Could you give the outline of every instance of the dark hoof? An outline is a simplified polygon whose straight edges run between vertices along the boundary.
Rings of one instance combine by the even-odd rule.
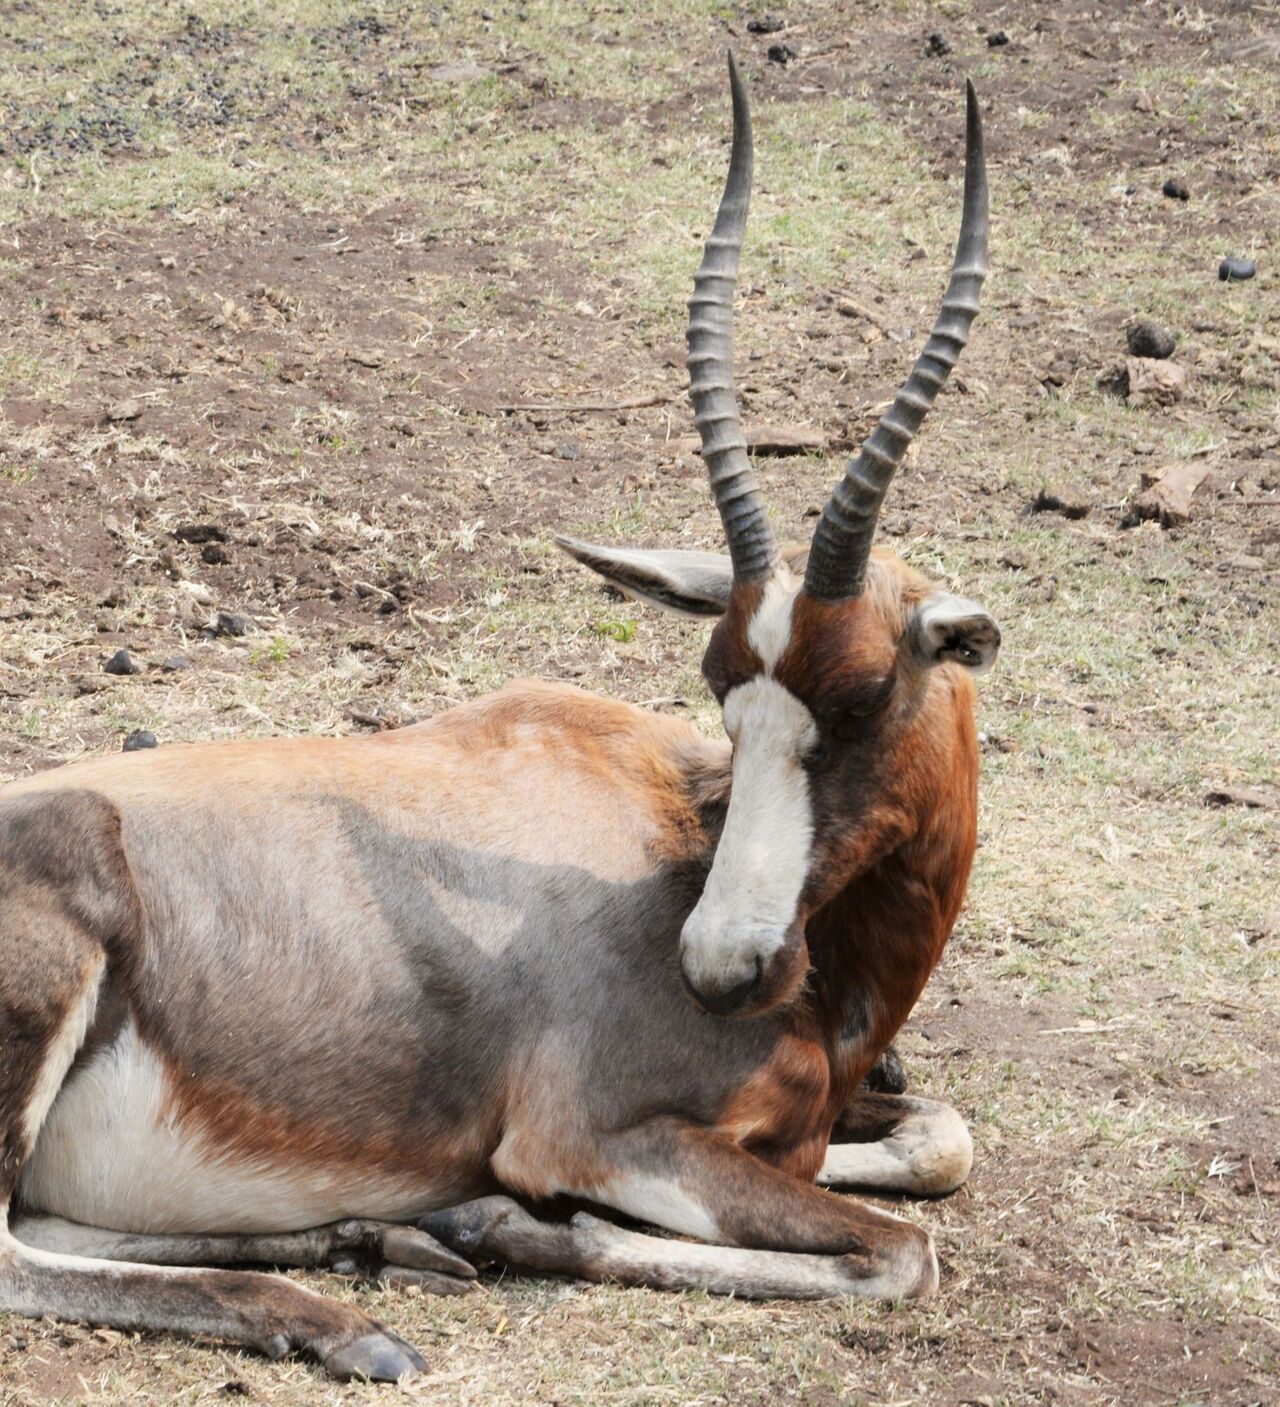
[[[386,1231],[382,1239],[382,1256],[389,1265],[469,1279],[475,1278],[476,1272],[472,1265],[454,1252],[441,1244],[424,1230],[394,1225]]]
[[[863,1088],[870,1092],[900,1095],[906,1092],[909,1082],[908,1076],[893,1046],[889,1046],[882,1054],[863,1079]]]
[[[330,1375],[340,1380],[362,1379],[370,1381],[395,1382],[426,1370],[425,1362],[415,1349],[395,1335],[385,1331],[366,1334],[324,1358],[324,1367]]]
[[[435,1212],[419,1220],[418,1228],[465,1257],[484,1250],[486,1237],[499,1225],[522,1210],[512,1199],[501,1195],[495,1195]]]
[[[378,1284],[391,1288],[416,1288],[423,1294],[452,1296],[470,1293],[475,1287],[475,1279],[465,1279],[452,1275],[407,1268],[395,1265],[387,1265],[376,1276]],[[469,1267],[470,1274],[474,1277],[474,1269]]]

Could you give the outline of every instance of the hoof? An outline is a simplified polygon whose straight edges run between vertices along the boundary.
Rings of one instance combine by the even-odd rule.
[[[421,1356],[407,1343],[387,1330],[366,1334],[347,1345],[332,1352],[324,1359],[323,1366],[330,1375],[340,1380],[362,1379],[370,1381],[396,1382],[424,1371],[427,1366]]]

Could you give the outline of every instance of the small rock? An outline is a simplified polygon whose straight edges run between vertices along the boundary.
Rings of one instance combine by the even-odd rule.
[[[216,523],[184,523],[175,527],[172,535],[177,541],[195,544],[200,544],[212,542],[225,543],[230,539],[226,529]]]
[[[1007,33],[1002,30],[987,34],[986,43],[989,48],[1003,47],[1010,42]]]
[[[767,61],[784,66],[798,56],[798,52],[791,45],[784,43],[770,45],[767,51]]]
[[[1144,489],[1121,520],[1121,527],[1132,527],[1146,521],[1157,521],[1165,529],[1184,524],[1191,518],[1195,503],[1211,494],[1217,485],[1207,466],[1199,462],[1179,462],[1154,471],[1144,471],[1140,477]]]
[[[1256,264],[1251,260],[1235,257],[1226,257],[1221,262],[1218,269],[1218,276],[1220,281],[1243,281],[1253,278],[1256,273]]]
[[[220,611],[216,616],[212,629],[214,636],[240,638],[255,632],[257,627],[250,618],[242,614]]]
[[[1066,499],[1042,486],[1027,510],[1033,514],[1049,512],[1057,513],[1071,520],[1079,520],[1088,516],[1092,508],[1092,504],[1076,499]]]
[[[109,407],[106,412],[106,418],[109,422],[116,423],[126,422],[138,419],[143,411],[143,404],[138,400],[131,397],[123,400]]]
[[[127,735],[122,744],[122,752],[129,752],[158,747],[158,741],[154,733],[148,730],[134,730]]]
[[[135,675],[142,672],[141,666],[136,663],[127,649],[120,649],[104,664],[104,672],[114,675],[123,676]]]
[[[1168,406],[1179,400],[1185,391],[1187,376],[1186,368],[1169,360],[1158,360],[1147,358],[1131,357],[1125,362],[1128,383],[1127,400],[1131,406],[1151,405]]]
[[[1204,805],[1213,808],[1221,808],[1229,806],[1237,806],[1249,809],[1273,810],[1277,803],[1277,796],[1262,789],[1231,786],[1222,786],[1209,791],[1204,798]]]
[[[785,20],[771,13],[767,13],[762,16],[751,19],[747,22],[747,30],[752,33],[761,34],[772,34],[781,31],[785,26]]]
[[[427,70],[427,77],[437,82],[453,83],[478,81],[492,76],[492,71],[472,62],[459,62],[459,63],[440,65]]]
[[[175,655],[164,660],[161,667],[163,672],[172,673],[183,671],[192,668],[191,661],[184,655]]]
[[[206,564],[215,565],[222,565],[230,563],[232,559],[229,551],[225,545],[217,542],[205,543],[201,550],[201,558]]]
[[[1130,353],[1135,357],[1161,360],[1169,358],[1175,350],[1176,338],[1171,332],[1160,324],[1148,319],[1142,319],[1131,325],[1127,331],[1127,343]]]
[[[381,353],[373,350],[349,350],[346,355],[346,359],[351,363],[371,369],[378,369],[384,364],[385,358]]]
[[[952,52],[952,45],[940,31],[933,31],[926,38],[926,52],[929,56],[940,57],[948,55]]]
[[[579,459],[582,453],[581,446],[574,442],[563,442],[556,449],[557,456],[563,460],[571,461]]]
[[[1185,202],[1189,200],[1189,191],[1185,184],[1173,178],[1169,178],[1163,183],[1162,192],[1166,197]]]
[[[1097,377],[1097,387],[1127,400],[1132,406],[1169,405],[1180,399],[1186,388],[1187,370],[1173,361],[1139,357],[1128,357],[1125,361],[1104,370]]]

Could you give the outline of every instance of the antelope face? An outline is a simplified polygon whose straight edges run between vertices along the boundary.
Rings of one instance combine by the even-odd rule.
[[[726,731],[733,744],[733,782],[726,820],[705,889],[682,931],[680,961],[687,986],[699,1004],[718,1014],[752,1014],[784,1004],[798,991],[810,963],[804,935],[808,917],[917,830],[920,805],[932,779],[924,736],[939,725],[952,727],[955,676],[988,668],[999,645],[999,629],[981,606],[931,586],[894,558],[876,557],[863,595],[834,603],[815,598],[783,567],[760,590],[731,589],[726,613],[714,630],[703,661],[704,678],[722,706]]]
[[[961,229],[952,274],[934,330],[901,390],[836,486],[817,526],[801,580],[777,552],[742,436],[732,376],[732,301],[752,176],[751,128],[745,92],[730,56],[734,136],[728,179],[691,299],[688,338],[691,399],[712,489],[728,539],[729,555],[605,548],[562,538],[559,545],[628,594],[686,615],[719,616],[703,661],[703,674],[720,704],[733,751],[731,800],[706,886],[682,930],[679,961],[690,993],[706,1010],[721,1015],[759,1014],[793,998],[809,966],[804,930],[809,917],[854,878],[910,838],[929,799],[919,784],[932,730],[955,728],[954,697],[958,677],[989,666],[1000,641],[996,623],[976,604],[932,587],[899,561],[870,551],[876,520],[893,475],[966,342],[987,268],[987,192],[979,110],[971,85],[968,90],[966,171]]]

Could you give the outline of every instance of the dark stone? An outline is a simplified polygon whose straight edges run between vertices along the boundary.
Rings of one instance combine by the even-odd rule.
[[[771,13],[767,13],[762,16],[750,19],[747,23],[747,30],[752,33],[761,34],[772,34],[781,31],[785,26],[785,20]]]
[[[250,618],[242,614],[221,611],[217,613],[213,628],[213,634],[218,637],[241,638],[256,631],[256,626]]]
[[[106,662],[104,669],[107,674],[124,676],[135,675],[142,672],[142,667],[135,662],[127,649],[120,649]]]
[[[1169,178],[1163,183],[1162,192],[1166,197],[1185,202],[1189,200],[1189,191],[1185,184],[1173,178]]]
[[[148,730],[134,730],[127,735],[122,746],[122,752],[128,752],[158,747],[158,741],[154,733]]]
[[[191,661],[184,655],[175,655],[164,660],[161,667],[163,672],[171,673],[186,670],[192,668]]]
[[[1032,514],[1051,512],[1057,513],[1070,520],[1079,520],[1088,516],[1093,506],[1085,502],[1065,500],[1058,495],[1042,487],[1027,509]]]
[[[926,37],[926,52],[929,56],[938,57],[946,56],[952,52],[952,45],[940,31],[933,31]]]
[[[1003,31],[996,31],[987,35],[986,42],[989,48],[1003,47],[1009,43],[1009,36]]]
[[[1151,320],[1143,319],[1130,326],[1127,331],[1127,343],[1130,354],[1136,357],[1149,358],[1161,360],[1169,358],[1175,350],[1176,336],[1160,324]]]
[[[1222,260],[1219,266],[1218,273],[1219,281],[1243,281],[1253,278],[1256,273],[1256,264],[1251,260],[1235,257],[1227,257]]]
[[[201,550],[201,558],[207,565],[224,565],[230,563],[232,559],[227,547],[220,542],[213,541],[205,544]]]
[[[770,46],[767,51],[767,58],[769,62],[784,66],[798,56],[798,52],[791,45],[784,43],[779,43]]]
[[[211,523],[189,523],[179,525],[174,529],[173,536],[177,541],[198,544],[213,542],[224,543],[230,539],[227,531],[219,525]]]

